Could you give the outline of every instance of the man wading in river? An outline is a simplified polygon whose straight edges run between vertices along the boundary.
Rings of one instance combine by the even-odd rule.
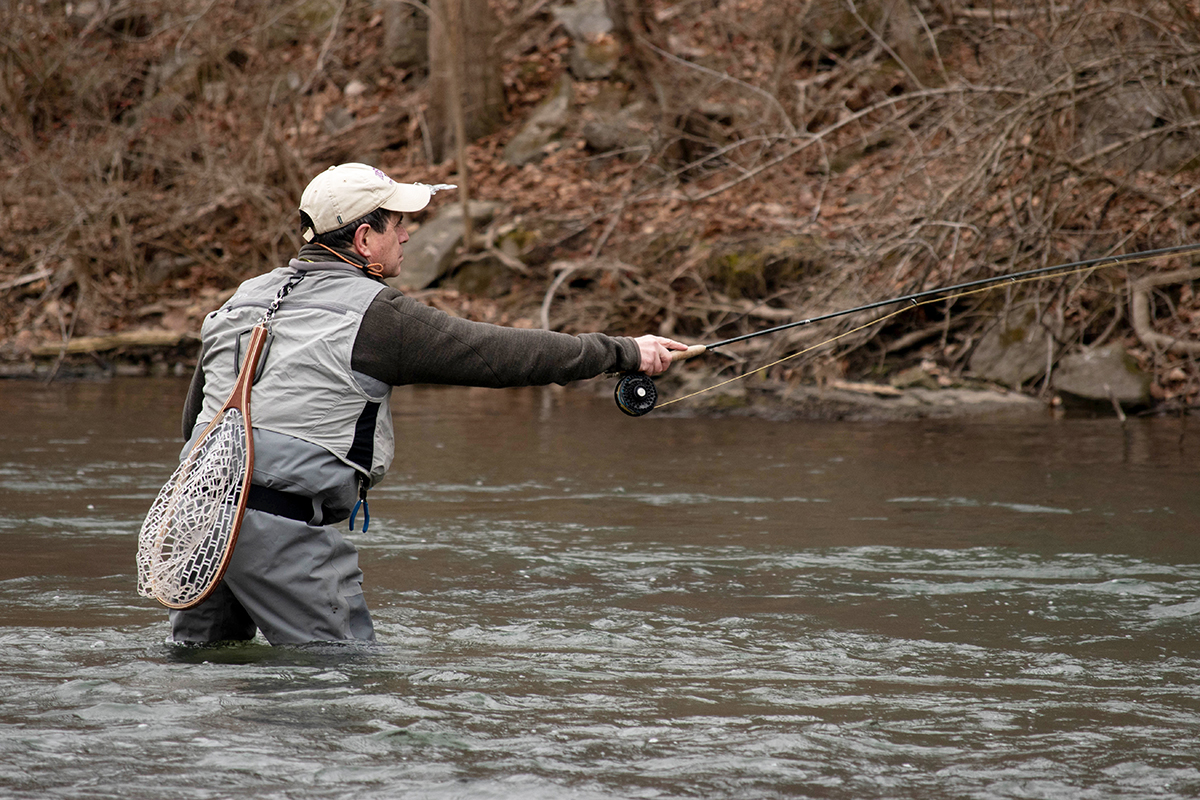
[[[394,442],[389,397],[393,385],[444,384],[495,387],[562,384],[612,371],[640,370],[653,376],[669,367],[671,352],[686,345],[653,334],[634,338],[515,329],[457,319],[408,298],[382,281],[400,274],[406,233],[401,216],[425,208],[434,189],[425,185],[396,183],[380,171],[364,164],[343,164],[319,174],[303,192],[299,213],[306,243],[288,266],[246,281],[223,307],[207,316],[202,327],[202,353],[184,406],[183,429],[189,448],[231,392],[248,333],[285,284],[294,284],[272,319],[272,338],[253,388],[254,473],[244,520],[224,579],[208,599],[191,609],[170,611],[173,641],[188,644],[251,639],[259,629],[272,644],[374,639],[372,620],[363,599],[357,552],[334,525],[348,520],[358,499],[383,478],[393,458]]]

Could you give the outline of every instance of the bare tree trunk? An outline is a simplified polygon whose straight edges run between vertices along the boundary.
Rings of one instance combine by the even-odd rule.
[[[505,100],[496,39],[501,25],[485,0],[436,0],[432,5],[435,15],[435,24],[430,27],[430,105],[428,118],[432,150],[435,160],[442,160],[455,151],[455,127],[452,107],[453,89],[452,59],[457,61],[464,115],[464,131],[467,142],[488,134],[499,126],[505,105]],[[461,43],[455,60],[452,37],[456,32]],[[437,23],[439,18],[456,31],[443,31]]]
[[[470,193],[468,169],[466,161],[466,146],[465,101],[463,87],[464,62],[464,38],[460,13],[462,9],[460,0],[448,0],[443,4],[445,16],[450,67],[449,102],[454,133],[455,155],[458,168],[458,194],[462,210],[463,234],[462,249],[468,253],[472,247],[472,219],[470,213]]]

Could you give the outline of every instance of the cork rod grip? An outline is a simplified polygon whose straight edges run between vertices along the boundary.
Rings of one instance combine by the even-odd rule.
[[[704,353],[708,348],[704,345],[693,345],[684,350],[672,351],[671,356],[672,363],[682,361]]]

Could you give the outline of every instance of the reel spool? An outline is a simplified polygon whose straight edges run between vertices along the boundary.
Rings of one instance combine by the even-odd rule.
[[[654,409],[658,398],[655,382],[644,372],[629,372],[622,375],[615,388],[614,396],[617,404],[621,411],[630,416],[642,416]],[[702,345],[692,345],[683,350],[672,351],[671,356],[672,363],[690,358],[706,352],[710,346]]]
[[[614,395],[616,403],[621,411],[627,415],[636,417],[645,415],[651,411],[657,403],[658,395],[654,381],[646,374],[639,372],[624,373],[616,385]]]

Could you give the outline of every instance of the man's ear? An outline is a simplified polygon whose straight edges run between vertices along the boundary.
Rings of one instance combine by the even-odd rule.
[[[362,257],[370,259],[370,249],[367,243],[367,235],[371,228],[367,223],[363,223],[356,229],[353,242],[356,252]]]

